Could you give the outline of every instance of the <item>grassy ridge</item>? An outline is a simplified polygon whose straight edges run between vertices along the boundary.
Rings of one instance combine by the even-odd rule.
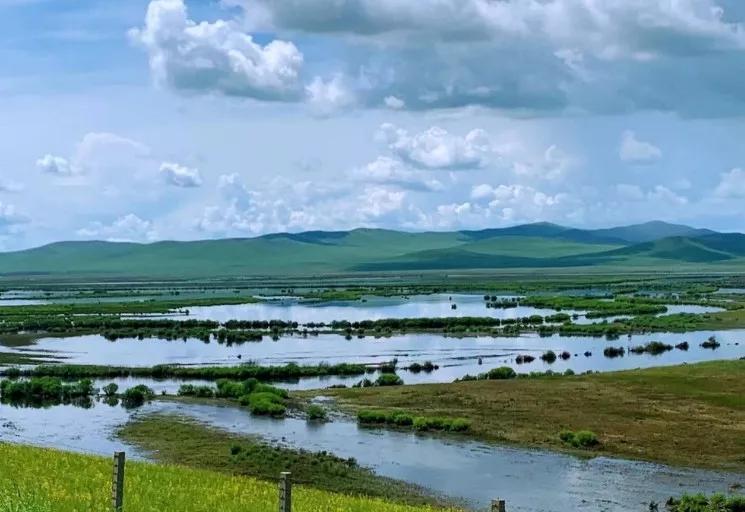
[[[0,512],[110,512],[111,459],[69,453],[53,450],[0,443]],[[251,478],[177,466],[128,462],[126,467],[125,492],[125,511],[130,512],[209,512],[217,510],[224,512],[276,512],[278,505],[276,484]],[[293,491],[294,511],[307,512],[322,510],[333,512],[424,512],[434,510],[426,505],[417,507],[390,503],[380,499],[331,493],[298,485]]]
[[[745,471],[745,361],[724,361],[690,365],[567,377],[468,382],[383,388],[324,390],[340,399],[343,407],[353,410],[372,408],[393,412],[404,411],[423,416],[458,416],[470,421],[469,435],[479,439],[566,450],[558,434],[563,430],[591,430],[599,436],[601,444],[598,450],[606,454],[683,465]]]
[[[627,227],[620,231],[606,230],[599,232],[539,223],[509,228],[468,231],[412,233],[379,229],[360,229],[336,232],[279,233],[255,238],[177,242],[168,241],[148,244],[93,242],[63,242],[24,251],[0,254],[0,273],[10,276],[29,275],[36,277],[54,275],[157,276],[287,276],[333,274],[354,271],[378,271],[523,268],[564,268],[618,265],[628,267],[669,268],[669,262],[695,264],[724,262],[741,268],[745,263],[745,235],[722,234],[662,224]]]

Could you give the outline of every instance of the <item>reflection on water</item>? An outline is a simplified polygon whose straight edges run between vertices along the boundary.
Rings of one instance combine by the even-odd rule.
[[[311,425],[300,419],[277,420],[250,416],[245,410],[225,407],[154,402],[135,412],[99,404],[87,410],[64,406],[47,409],[16,409],[0,405],[0,440],[29,443],[108,455],[115,450],[123,449],[136,458],[143,454],[113,437],[112,433],[133,415],[161,412],[178,413],[226,430],[243,434],[255,434],[273,442],[315,451],[325,450],[342,457],[352,457],[381,474],[427,487],[454,497],[464,498],[479,508],[485,506],[491,498],[506,498],[509,510],[524,512],[581,510],[586,511],[614,511],[645,510],[650,501],[664,502],[669,496],[690,492],[726,492],[731,484],[744,481],[741,475],[669,467],[650,463],[601,458],[586,460],[544,451],[499,447],[454,439],[441,439],[409,433],[365,429],[346,421]]]
[[[451,338],[430,334],[401,335],[378,339],[371,337],[347,340],[340,336],[327,334],[314,337],[286,336],[275,342],[269,339],[231,346],[194,340],[123,339],[113,342],[96,335],[65,338],[43,338],[30,347],[6,347],[3,351],[32,354],[38,352],[63,358],[68,363],[134,366],[150,366],[158,364],[212,365],[237,365],[250,360],[262,365],[281,365],[293,362],[303,365],[313,365],[325,362],[333,364],[345,362],[376,364],[398,359],[400,368],[415,362],[431,361],[441,367],[432,373],[399,371],[406,384],[433,382],[450,382],[467,374],[476,374],[498,366],[509,366],[521,373],[550,370],[562,372],[569,368],[578,373],[588,371],[608,371],[745,357],[745,330],[726,330],[635,335],[610,341],[600,338],[555,335],[545,338],[532,333],[517,337],[485,337]],[[651,341],[658,341],[672,345],[687,341],[691,347],[688,351],[674,350],[657,355],[628,353],[628,347],[646,344]],[[312,389],[337,384],[351,385],[362,377],[319,377],[286,384],[290,388]],[[543,362],[539,356],[548,350],[571,353],[571,358],[550,364]],[[603,349],[611,345],[625,347],[627,356],[610,359],[603,356]],[[714,335],[722,346],[715,350],[701,348],[699,344]],[[516,357],[523,354],[535,356],[532,363],[517,364]],[[167,389],[178,388],[176,384],[170,384]]]
[[[482,295],[466,294],[432,294],[407,297],[368,297],[363,301],[308,302],[295,299],[285,299],[249,304],[188,307],[189,315],[165,315],[165,318],[209,320],[224,322],[232,319],[241,320],[274,320],[293,321],[302,324],[313,322],[317,323],[322,322],[327,323],[337,320],[358,321],[391,318],[420,318],[476,316],[504,319],[513,319],[535,315],[548,316],[559,312],[555,309],[520,306],[512,308],[487,308]],[[681,313],[711,313],[723,310],[717,307],[690,305],[667,305],[668,311],[662,315]],[[562,310],[567,314],[579,316],[574,321],[578,323],[591,323],[603,320],[584,318],[584,311],[572,310]],[[500,300],[516,298],[517,296],[499,295]]]
[[[397,297],[368,297],[363,301],[302,302],[292,299],[248,304],[190,307],[188,316],[173,316],[174,319],[186,319],[213,320],[222,322],[233,319],[242,320],[274,320],[295,321],[299,323],[320,322],[328,323],[335,320],[355,321],[394,318],[455,317],[473,316],[502,318],[518,318],[536,314],[544,316],[553,314],[556,310],[521,306],[503,309],[487,308],[482,295],[464,294],[434,294],[432,295],[415,295],[407,298]]]

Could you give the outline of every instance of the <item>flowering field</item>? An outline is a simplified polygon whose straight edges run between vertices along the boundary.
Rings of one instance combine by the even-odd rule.
[[[110,512],[112,460],[108,459],[39,448],[0,443],[0,512]],[[207,471],[172,466],[133,462],[127,462],[126,470],[124,512],[212,512],[216,510],[223,512],[275,512],[279,506],[277,484],[244,477],[233,477]],[[300,512],[421,512],[436,510],[430,507],[417,507],[387,503],[381,500],[335,494],[298,486],[293,489],[293,510]]]

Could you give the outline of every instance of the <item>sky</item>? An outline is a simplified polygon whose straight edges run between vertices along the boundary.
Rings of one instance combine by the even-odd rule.
[[[0,250],[16,250],[61,240],[153,241],[255,236],[270,232],[373,227],[418,231],[488,228],[543,221],[578,227],[604,227],[658,219],[727,231],[745,230],[745,1],[725,0],[0,0]]]

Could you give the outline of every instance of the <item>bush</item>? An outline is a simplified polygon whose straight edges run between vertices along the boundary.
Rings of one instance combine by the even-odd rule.
[[[180,386],[178,393],[179,396],[191,396],[203,398],[213,398],[215,395],[215,391],[212,387],[208,386],[197,386],[189,384]]]
[[[116,395],[118,391],[119,387],[116,383],[111,383],[106,385],[101,389],[106,397],[112,397]]]
[[[500,367],[489,370],[486,374],[486,379],[491,380],[505,380],[512,379],[516,378],[517,374],[512,368],[508,367]]]
[[[622,357],[625,353],[625,349],[622,347],[607,347],[604,349],[604,353],[605,357],[613,358],[618,357]]]
[[[307,411],[308,420],[327,420],[327,413],[325,409],[321,406],[317,404],[312,404],[308,406]]]
[[[702,348],[713,349],[719,348],[721,344],[718,342],[714,336],[711,336],[704,342],[700,345]]]
[[[392,386],[403,385],[404,383],[403,381],[398,375],[389,373],[384,373],[377,378],[375,382],[375,386]]]
[[[286,408],[281,397],[271,392],[255,392],[247,396],[247,404],[251,413],[258,415],[282,416],[286,413]]]
[[[122,399],[125,407],[137,407],[152,399],[155,395],[154,391],[150,388],[141,384],[128,389],[123,393]]]
[[[544,362],[551,363],[555,362],[557,358],[556,353],[550,350],[542,354],[541,358]]]
[[[596,434],[590,431],[583,430],[575,432],[567,430],[565,430],[559,433],[559,437],[561,441],[575,448],[590,448],[598,445],[599,441]]]

